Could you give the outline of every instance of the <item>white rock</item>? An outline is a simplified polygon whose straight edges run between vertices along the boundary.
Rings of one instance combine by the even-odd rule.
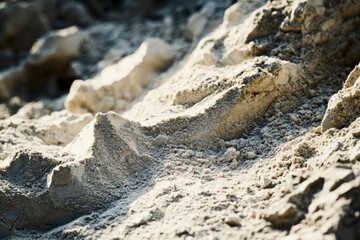
[[[251,160],[256,158],[258,156],[253,152],[247,152],[246,154],[246,158]]]
[[[51,32],[40,39],[34,44],[30,51],[31,56],[30,63],[39,63],[47,61],[51,58],[56,58],[61,59],[68,60],[75,57],[79,55],[80,45],[86,40],[87,36],[76,27],[70,27],[62,30]]]
[[[229,215],[224,219],[224,222],[228,225],[232,227],[239,226],[241,225],[241,220],[237,215],[233,214]]]
[[[166,144],[168,141],[168,137],[165,135],[160,134],[160,135],[157,136],[152,142],[152,144],[157,146]]]
[[[231,147],[226,150],[226,151],[223,155],[221,159],[222,161],[226,162],[230,162],[237,159],[238,158],[240,154],[234,147]]]
[[[260,187],[264,189],[265,188],[266,188],[272,185],[272,180],[266,177],[262,176],[261,175],[260,182]]]
[[[193,40],[199,37],[203,32],[206,26],[208,21],[208,17],[212,14],[216,5],[214,2],[208,2],[202,9],[201,11],[192,15],[189,19],[187,24],[188,30]]]
[[[128,104],[125,104],[141,93],[143,88],[150,80],[156,72],[167,65],[175,56],[175,50],[167,43],[160,39],[153,38],[145,41],[134,54],[124,58],[115,64],[105,68],[98,76],[93,79],[85,81],[76,80],[71,87],[70,92],[66,100],[65,105],[66,109],[72,112],[82,113],[85,112],[106,112],[112,110],[119,112],[124,110]]]
[[[321,129],[323,132],[331,128],[340,128],[348,126],[360,115],[360,78],[359,63],[349,75],[344,85],[344,88],[339,91],[330,98],[325,114],[321,123]]]

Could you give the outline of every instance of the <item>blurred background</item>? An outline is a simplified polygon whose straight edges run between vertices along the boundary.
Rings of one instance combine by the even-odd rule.
[[[27,102],[48,99],[52,100],[62,98],[67,94],[72,83],[76,79],[89,79],[97,74],[107,66],[134,52],[146,38],[157,37],[163,39],[171,44],[176,40],[178,46],[183,46],[182,54],[186,54],[186,49],[191,48],[197,39],[189,34],[188,25],[189,18],[200,12],[209,5],[214,6],[205,23],[199,23],[210,28],[217,24],[225,9],[237,1],[227,0],[211,5],[209,1],[203,0],[136,0],[38,0],[30,1],[7,0],[0,2],[0,120],[9,117]],[[61,100],[57,107],[51,106],[55,110],[61,110]]]

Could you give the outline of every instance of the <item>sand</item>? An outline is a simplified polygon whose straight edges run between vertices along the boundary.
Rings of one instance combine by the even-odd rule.
[[[122,1],[69,1],[49,1],[0,3],[0,19],[5,19],[3,25],[13,30],[0,33],[0,89],[0,237],[7,239],[358,239],[360,235],[360,70],[360,34],[359,30],[360,2],[348,0],[339,2],[307,0],[239,1]],[[13,22],[14,13],[29,18],[35,14],[39,19],[31,24],[27,21]],[[28,31],[34,35],[25,42],[20,39]],[[10,37],[18,41],[9,42]]]

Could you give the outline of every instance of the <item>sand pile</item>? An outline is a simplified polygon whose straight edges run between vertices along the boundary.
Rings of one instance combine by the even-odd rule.
[[[6,62],[0,66],[0,236],[12,239],[24,238],[59,239],[186,239],[274,239],[278,238],[299,239],[358,239],[360,235],[360,156],[360,64],[360,3],[353,1],[274,0],[270,1],[144,1],[4,1],[0,5],[0,61]]]

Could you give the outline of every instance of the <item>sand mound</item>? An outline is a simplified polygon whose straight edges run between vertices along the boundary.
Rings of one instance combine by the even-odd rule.
[[[53,157],[45,156],[37,152],[22,150],[16,153],[3,162],[1,175],[2,179],[1,185],[4,190],[1,197],[2,227],[7,229],[18,228],[45,228],[64,223],[92,209],[103,207],[108,203],[125,196],[128,190],[138,188],[151,179],[152,171],[148,171],[155,161],[149,154],[148,147],[145,143],[147,137],[141,132],[141,127],[122,118],[114,113],[110,112],[106,114],[97,114],[94,120],[82,130],[76,138],[64,149],[60,160]],[[13,198],[16,191],[17,199]],[[34,180],[36,184],[30,184]]]

